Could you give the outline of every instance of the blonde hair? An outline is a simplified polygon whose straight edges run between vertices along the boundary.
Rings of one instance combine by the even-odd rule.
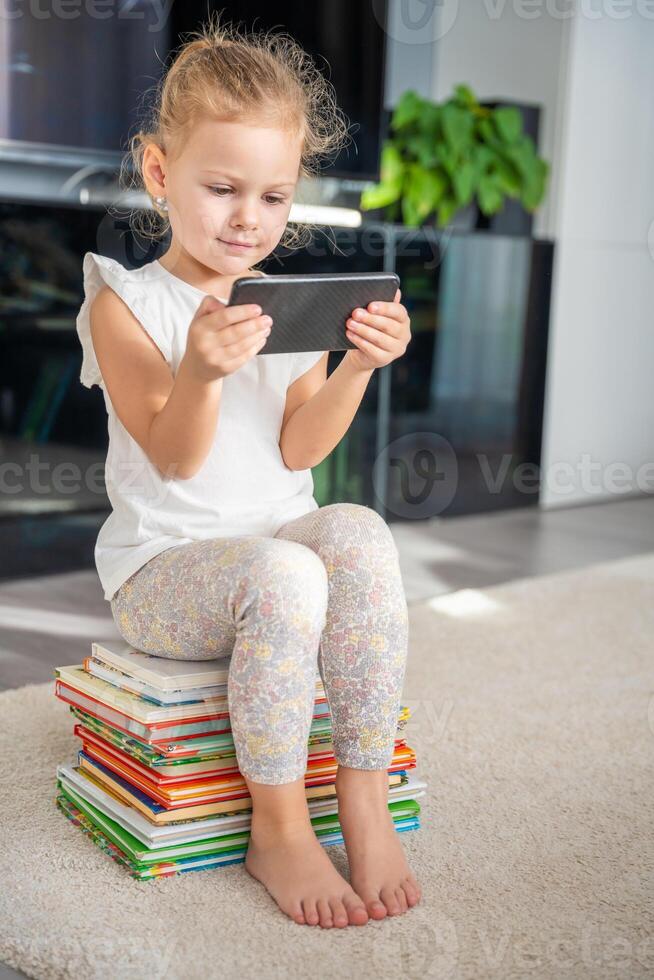
[[[157,84],[144,95],[154,94],[153,103],[136,133],[129,138],[128,152],[121,165],[120,186],[128,190],[146,190],[142,167],[144,149],[153,142],[172,159],[180,151],[194,125],[202,118],[260,124],[289,131],[301,139],[300,179],[318,176],[322,159],[341,150],[350,139],[347,119],[337,105],[333,87],[298,43],[287,33],[258,32],[242,33],[231,24],[222,25],[212,17],[199,31],[186,36],[190,38],[173,55],[172,61]],[[130,211],[130,223],[134,231],[148,239],[161,239],[170,229],[167,215],[151,196],[152,209],[138,209]],[[302,223],[287,227],[279,243],[286,248],[302,248],[311,241],[312,224]]]

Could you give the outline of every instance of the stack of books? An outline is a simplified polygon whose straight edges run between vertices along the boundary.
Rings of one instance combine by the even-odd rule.
[[[227,684],[229,660],[183,661],[151,656],[121,642],[92,644],[91,655],[80,664],[55,668],[55,695],[67,704],[75,719],[74,732],[82,742],[76,765],[58,765],[56,806],[135,878],[144,880],[243,862],[247,850],[253,803],[237,764],[228,711]],[[335,786],[337,767],[333,750],[330,712],[321,679],[317,674],[313,718],[310,730],[305,787],[311,822],[322,845],[343,844]],[[415,775],[416,757],[403,735],[410,711],[400,708],[394,754],[389,770],[389,808],[398,832],[420,829],[420,799],[426,787]]]

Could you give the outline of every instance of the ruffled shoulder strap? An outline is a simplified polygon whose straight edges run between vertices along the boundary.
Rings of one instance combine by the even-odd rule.
[[[146,302],[147,290],[145,279],[147,272],[143,267],[139,269],[127,269],[113,258],[92,252],[86,252],[83,261],[83,279],[84,299],[76,319],[76,328],[82,347],[83,353],[80,380],[83,385],[90,388],[95,384],[103,388],[104,384],[95,355],[90,328],[90,307],[96,295],[105,284],[110,286],[121,298],[161,350],[167,361],[171,358],[171,343],[158,319],[149,316]]]

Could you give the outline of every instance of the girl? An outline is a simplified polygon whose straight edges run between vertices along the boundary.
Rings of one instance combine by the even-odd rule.
[[[113,511],[100,531],[94,555],[117,628],[127,643],[153,655],[192,659],[229,657],[228,702],[238,764],[252,798],[252,826],[245,866],[296,923],[344,926],[402,913],[420,900],[420,889],[407,864],[387,804],[388,781],[407,654],[408,613],[393,536],[384,520],[369,507],[341,502],[320,508],[313,496],[311,468],[327,456],[347,431],[374,370],[403,355],[410,337],[409,318],[399,299],[354,312],[347,331],[355,346],[326,380],[327,353],[258,356],[273,326],[256,306],[225,307],[234,279],[262,273],[254,268],[283,238],[297,181],[310,173],[311,160],[340,144],[345,130],[327,83],[300,47],[286,35],[247,35],[210,23],[181,48],[162,81],[152,123],[131,139],[134,167],[161,221],[153,236],[171,233],[165,255],[135,271],[95,252],[84,255],[85,298],[76,323],[83,349],[82,384],[99,384],[105,398],[110,438],[105,477]],[[304,779],[317,671],[323,680],[332,715],[339,816],[350,866],[351,885],[336,870],[310,824]]]

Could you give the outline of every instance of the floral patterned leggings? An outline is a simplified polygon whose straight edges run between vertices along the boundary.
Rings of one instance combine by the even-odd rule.
[[[401,578],[397,549],[388,525],[376,511],[360,504],[334,503],[303,515],[281,526],[273,537],[249,535],[206,539],[168,549],[147,562],[120,587],[111,600],[112,615],[119,632],[129,644],[149,654],[195,661],[229,656],[228,706],[238,766],[243,775],[256,782],[281,785],[305,775],[317,675],[321,676],[331,712],[335,758],[340,765],[362,769],[388,769],[392,759],[408,648],[408,608]]]

